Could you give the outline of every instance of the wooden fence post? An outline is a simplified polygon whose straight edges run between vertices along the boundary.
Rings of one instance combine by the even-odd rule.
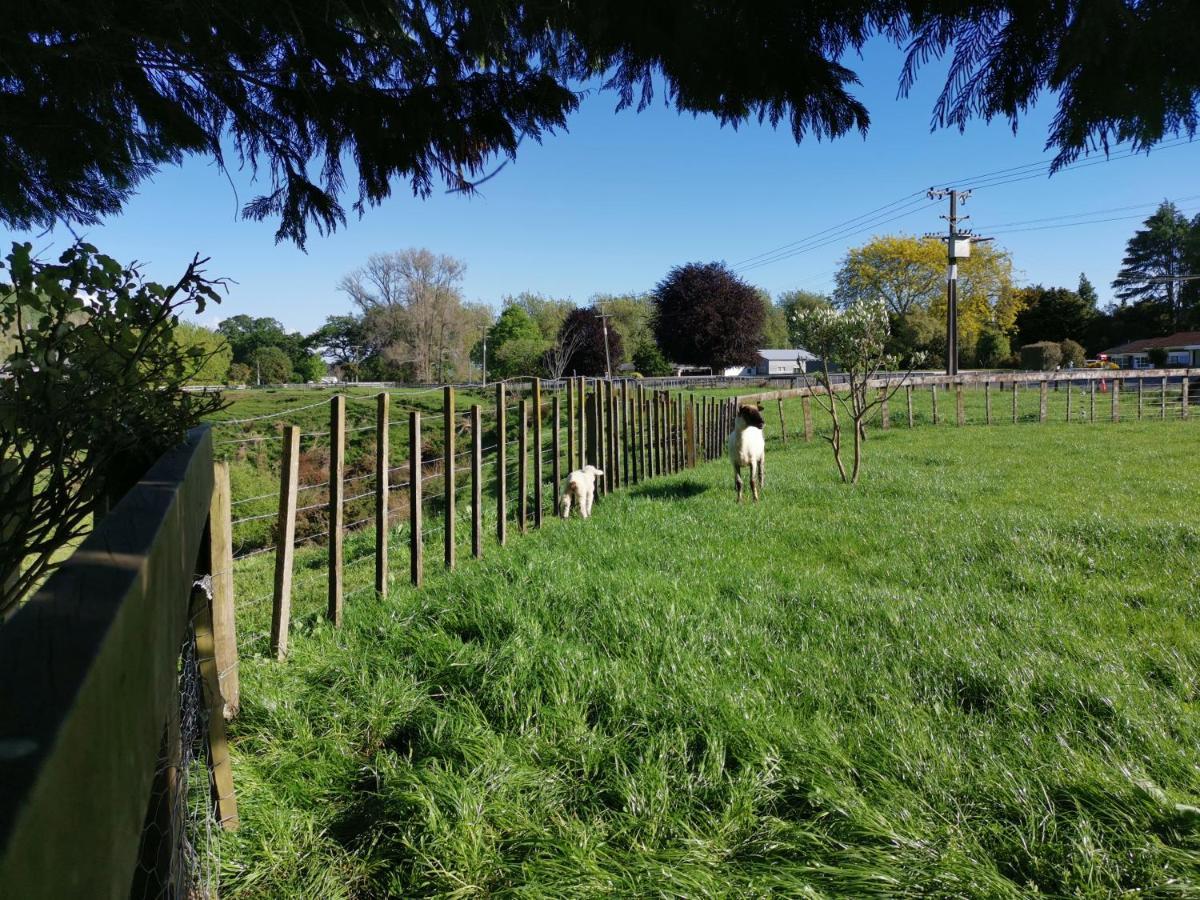
[[[778,414],[780,423],[782,442],[785,447],[787,443],[787,431],[784,416],[783,399],[779,398],[777,402],[778,408]]]
[[[935,425],[939,424],[938,403],[938,385],[934,384],[931,388],[932,406],[932,416],[933,424]]]
[[[524,534],[527,530],[527,504],[526,500],[528,488],[528,402],[524,399],[520,399],[518,406],[519,427],[518,434],[518,469],[517,523],[519,531]]]
[[[807,443],[813,441],[814,431],[811,396],[807,394],[801,397],[802,406],[803,428],[804,441]],[[911,388],[909,395],[910,405],[910,419],[911,417]]]
[[[1017,424],[1019,419],[1018,410],[1018,405],[1019,383],[1015,380],[1010,384],[1012,395],[1011,401],[1012,409],[1012,423]]]
[[[697,464],[696,429],[696,409],[694,395],[689,395],[688,404],[686,408],[685,433],[686,463],[689,468],[695,468]]]
[[[561,423],[561,410],[560,399],[556,394],[552,399],[552,417],[554,424],[551,444],[552,458],[551,475],[552,483],[551,500],[552,516],[557,511],[557,498],[562,478],[561,465],[561,439],[560,435]]]
[[[454,570],[456,563],[456,438],[456,426],[455,389],[447,384],[443,389],[443,429],[444,433],[443,462],[444,526],[444,564],[448,570]]]
[[[299,457],[299,428],[288,424],[284,429],[282,453],[272,622],[270,641],[271,653],[279,660],[285,659],[287,652],[291,598]]]
[[[1181,377],[1181,418],[1186,420],[1189,416],[1189,379],[1187,375]]]
[[[507,504],[507,439],[505,386],[503,382],[498,382],[496,388],[497,446],[496,472],[497,486],[497,542],[502,547],[506,544]]]
[[[1120,401],[1120,380],[1114,377],[1112,385],[1111,408],[1111,422],[1119,422],[1120,416],[1120,411],[1119,407]]]
[[[1047,421],[1048,406],[1048,383],[1044,378],[1040,383],[1039,406],[1039,422],[1044,423]]]
[[[1160,418],[1165,420],[1166,416],[1166,410],[1167,404],[1166,400],[1167,386],[1167,377],[1163,376],[1161,380],[1160,407]]]
[[[208,720],[205,729],[211,798],[211,802],[219,823],[224,830],[233,831],[238,829],[239,819],[223,711],[212,611],[205,591],[198,589],[193,592],[192,618],[196,644],[196,654]]]
[[[888,387],[880,388],[880,394],[881,398],[880,402],[881,430],[890,430],[891,421],[889,404]]]
[[[964,385],[960,382],[955,385],[956,395],[956,425],[960,427],[965,424],[964,389]]]
[[[534,485],[533,498],[533,524],[535,528],[540,528],[542,524],[544,496],[543,498],[542,419],[541,378],[534,378],[532,391],[533,399],[532,403],[533,443],[533,465],[532,472]]]
[[[377,396],[375,507],[376,518],[375,563],[375,590],[380,598],[386,597],[388,587],[389,499],[389,449],[390,435],[389,406],[390,398],[387,393],[381,393]]]
[[[984,381],[984,388],[985,410],[985,423],[990,426],[992,423],[992,411],[990,389],[990,381]]]
[[[330,453],[328,471],[328,526],[329,530],[327,616],[336,628],[341,626],[343,613],[344,507],[345,407],[345,399],[343,395],[337,395],[331,398],[330,409]]]
[[[1089,397],[1089,422],[1095,422],[1095,405],[1096,381],[1093,377],[1089,383],[1090,390]]]
[[[472,516],[472,553],[474,558],[478,559],[482,557],[482,427],[481,408],[479,404],[474,404],[470,407],[472,448],[471,452]]]
[[[421,412],[412,410],[409,415],[409,443],[410,501],[410,579],[413,586],[420,587],[423,581],[423,464],[421,426]]]
[[[229,464],[217,461],[214,465],[214,487],[210,505],[210,521],[209,544],[212,591],[212,613],[215,648],[215,656],[220,692],[224,702],[224,717],[231,719],[236,716],[240,701],[240,696],[234,599],[231,520],[231,498]]]
[[[910,429],[914,427],[913,389],[912,385],[906,385],[906,395],[907,411],[908,425]]]
[[[606,478],[609,482],[610,488],[615,491],[621,486],[621,476],[617,450],[618,426],[615,401],[616,396],[615,385],[611,380],[606,380],[604,384],[606,425],[606,446],[608,465],[606,472]]]
[[[575,470],[575,445],[576,447],[574,424],[575,397],[574,382],[572,378],[565,381],[566,389],[567,450],[567,471]],[[558,487],[556,483],[556,492]]]
[[[1073,382],[1069,379],[1067,380],[1066,401],[1066,420],[1069,424],[1071,420],[1072,406],[1072,388]]]
[[[1137,409],[1137,418],[1140,422],[1143,416],[1144,398],[1144,378],[1140,377],[1138,378]]]

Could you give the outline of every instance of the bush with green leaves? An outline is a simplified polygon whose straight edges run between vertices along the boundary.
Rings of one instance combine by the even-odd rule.
[[[1061,357],[1061,364],[1064,368],[1069,367],[1079,368],[1084,366],[1086,359],[1086,355],[1084,347],[1079,343],[1071,339],[1066,339],[1060,342],[1059,346]]]
[[[837,468],[843,482],[857,483],[860,475],[866,434],[865,424],[872,413],[903,386],[912,370],[923,361],[923,355],[915,354],[909,359],[909,369],[900,377],[879,381],[880,372],[898,369],[902,360],[886,351],[891,336],[888,310],[883,300],[855,299],[842,309],[815,307],[803,310],[794,316],[793,325],[801,344],[821,360],[816,382],[826,390],[813,393],[813,400],[831,416],[832,432],[824,438],[830,442]],[[839,410],[850,417],[853,436],[853,460],[849,474],[842,459],[842,427]],[[829,375],[834,365],[846,378],[846,384],[832,388]]]
[[[209,360],[205,347],[181,345],[175,334],[179,311],[190,306],[201,312],[207,300],[217,301],[221,281],[206,278],[202,258],[194,258],[175,285],[146,282],[136,266],[123,266],[87,243],[77,242],[51,264],[34,258],[30,243],[15,243],[0,270],[0,329],[15,336],[0,379],[0,603],[0,613],[12,607],[48,574],[61,548],[85,534],[93,517],[136,481],[160,454],[183,440],[188,430],[224,405],[218,393],[188,394],[182,389]]]
[[[975,355],[979,366],[986,368],[995,368],[1001,366],[1012,351],[1008,335],[997,328],[984,328],[976,342]]]
[[[1063,355],[1059,343],[1051,341],[1041,341],[1022,346],[1020,350],[1021,364],[1023,369],[1047,371],[1053,370],[1061,364]]]
[[[672,375],[674,371],[672,367],[654,342],[648,341],[641,344],[633,354],[632,361],[638,372],[647,377],[663,377]]]
[[[288,355],[283,349],[273,346],[265,346],[255,350],[249,364],[253,371],[253,376],[255,384],[285,384],[294,382],[294,374],[291,360]]]

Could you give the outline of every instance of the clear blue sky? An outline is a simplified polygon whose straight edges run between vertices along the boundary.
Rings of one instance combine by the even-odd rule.
[[[861,60],[848,61],[864,81],[857,94],[871,110],[872,126],[866,140],[855,134],[833,142],[794,142],[788,130],[754,124],[735,131],[708,117],[681,116],[658,101],[647,111],[614,113],[616,96],[603,92],[587,98],[565,132],[521,147],[518,158],[472,198],[439,194],[424,202],[399,183],[392,198],[330,237],[312,236],[307,253],[273,241],[274,224],[239,220],[237,208],[256,193],[247,173],[233,173],[238,195],[224,175],[202,158],[160,172],[118,216],[85,231],[90,240],[117,258],[145,260],[151,276],[165,281],[176,277],[195,251],[212,257],[210,272],[236,280],[223,304],[202,316],[206,325],[239,313],[279,318],[291,329],[312,330],[328,315],[348,311],[348,300],[335,289],[339,278],[374,252],[421,246],[466,260],[465,297],[498,305],[503,295],[529,290],[583,302],[592,294],[647,291],[674,265],[694,261],[739,261],[794,241],[921,189],[1051,157],[1042,150],[1054,104],[1045,101],[1025,118],[1015,136],[1005,122],[973,122],[966,133],[928,129],[933,102],[941,86],[941,67],[929,66],[909,99],[895,97],[901,54],[884,42],[872,42]],[[1093,218],[1130,217],[1113,222],[1001,234],[997,242],[1012,251],[1019,281],[1074,286],[1081,271],[1088,273],[1105,303],[1128,236],[1162,198],[1178,199],[1186,211],[1200,210],[1200,141],[1152,153],[979,191],[962,210],[973,217],[966,225],[987,233],[993,225],[1144,204]],[[775,294],[796,287],[828,291],[840,257],[873,233],[941,231],[943,207],[926,209],[812,251],[746,271],[745,278]],[[70,238],[62,230],[35,241],[35,247],[60,247]]]

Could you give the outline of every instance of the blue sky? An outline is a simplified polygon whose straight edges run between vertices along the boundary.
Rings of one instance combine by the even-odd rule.
[[[879,40],[848,64],[863,78],[857,93],[870,110],[873,124],[865,141],[856,134],[831,142],[794,142],[788,130],[753,124],[734,131],[707,117],[681,116],[657,100],[648,111],[614,113],[615,94],[589,95],[565,132],[521,147],[518,158],[471,198],[440,193],[422,202],[400,183],[392,198],[330,237],[312,236],[307,253],[273,240],[274,224],[242,221],[236,210],[256,192],[248,173],[233,172],[233,183],[203,158],[161,171],[119,215],[85,231],[91,241],[122,260],[141,259],[152,276],[166,281],[177,276],[195,251],[213,258],[208,271],[236,280],[223,304],[202,316],[206,325],[239,313],[280,318],[290,329],[312,330],[329,315],[348,311],[349,301],[335,289],[339,278],[375,252],[422,246],[466,260],[465,297],[498,305],[503,295],[529,290],[583,302],[592,294],[648,291],[671,266],[692,261],[740,262],[926,188],[993,171],[1051,158],[1042,150],[1054,104],[1045,100],[1025,117],[1016,136],[1005,122],[973,122],[966,132],[928,129],[933,102],[941,86],[941,67],[928,66],[909,99],[895,97],[902,54]],[[1127,239],[1162,198],[1178,199],[1184,211],[1200,211],[1200,142],[977,191],[962,211],[973,216],[966,225],[987,234],[990,226],[1107,209],[1092,217],[1120,220],[1061,228],[1068,220],[1046,222],[1053,228],[999,234],[996,242],[1012,251],[1019,281],[1074,286],[1081,271],[1088,273],[1105,303]],[[875,233],[940,231],[942,207],[918,209],[907,217],[743,273],[747,280],[775,294],[794,287],[827,291],[845,250]],[[70,239],[61,231],[35,239],[35,247],[52,250]]]

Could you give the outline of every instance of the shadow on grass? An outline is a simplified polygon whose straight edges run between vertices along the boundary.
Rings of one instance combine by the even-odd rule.
[[[634,488],[630,494],[635,497],[645,497],[651,499],[662,499],[673,500],[684,499],[696,496],[709,490],[711,486],[692,480],[667,483],[655,483]]]

